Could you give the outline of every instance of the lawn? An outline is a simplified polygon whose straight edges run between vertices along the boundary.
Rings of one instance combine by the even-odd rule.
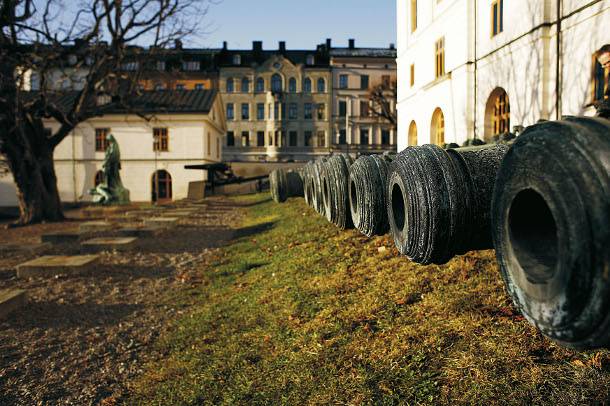
[[[202,264],[199,277],[191,290],[167,294],[167,300],[185,309],[170,331],[162,335],[157,344],[158,359],[146,365],[140,377],[130,384],[130,404],[411,404],[498,403],[521,404],[575,404],[605,402],[610,396],[610,351],[580,352],[565,349],[544,338],[517,313],[505,293],[492,251],[473,252],[453,259],[446,265],[419,266],[398,255],[389,236],[368,239],[354,230],[340,231],[308,207],[301,198],[278,206],[262,194],[239,198],[240,202],[250,204],[240,237]]]

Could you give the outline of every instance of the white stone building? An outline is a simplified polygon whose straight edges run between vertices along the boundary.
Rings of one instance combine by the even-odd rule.
[[[470,138],[489,139],[500,133],[511,131],[517,126],[528,126],[540,119],[558,119],[565,115],[594,114],[593,103],[599,100],[608,84],[608,72],[600,68],[594,57],[596,50],[610,42],[610,0],[589,1],[585,0],[439,0],[435,1],[397,0],[398,134],[398,149],[403,150],[408,145],[461,143]]]
[[[146,120],[137,115],[118,111],[88,120],[82,123],[56,147],[54,154],[54,160],[60,196],[63,202],[91,201],[90,191],[101,178],[101,171],[104,160],[105,136],[112,133],[116,139],[121,151],[121,177],[124,185],[130,192],[131,200],[137,202],[172,200],[186,198],[189,182],[206,180],[204,171],[186,170],[183,166],[218,162],[222,161],[222,144],[226,132],[224,113],[220,96],[215,90],[196,90],[188,91],[145,92],[146,102],[140,111],[151,120]],[[0,174],[0,206],[17,206],[16,190],[11,173]],[[57,129],[58,123],[48,120],[47,126],[52,132]]]

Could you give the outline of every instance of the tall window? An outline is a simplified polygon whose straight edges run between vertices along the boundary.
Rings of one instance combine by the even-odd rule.
[[[440,108],[436,108],[432,116],[431,129],[431,143],[441,146],[445,143],[444,134],[445,127],[444,118],[444,114]]]
[[[410,67],[410,86],[412,87],[414,86],[415,78],[415,68],[414,64],[411,64]]]
[[[168,128],[153,128],[153,151],[168,151]]]
[[[298,107],[297,103],[290,103],[289,106],[289,119],[294,120],[298,118]]]
[[[292,93],[296,93],[297,91],[297,83],[295,78],[293,77],[292,76],[289,80],[289,92]]]
[[[226,84],[226,92],[229,93],[233,93],[234,91],[234,79],[232,78],[228,78]]]
[[[360,131],[360,144],[363,145],[368,145],[370,141],[369,138],[369,131],[370,130],[361,128]]]
[[[382,75],[382,84],[384,88],[390,88],[391,84],[391,80],[390,75]]]
[[[307,119],[312,119],[312,103],[305,103],[304,106],[304,119],[309,120]]]
[[[609,84],[610,68],[605,68],[599,63],[597,59],[597,55],[594,55],[593,58],[592,81],[592,102],[598,102],[604,99],[607,90],[610,85]]]
[[[241,108],[241,112],[242,120],[249,120],[250,117],[249,112],[249,104],[247,103],[242,103]]]
[[[234,132],[232,131],[228,131],[227,134],[227,146],[234,146],[235,144],[235,139]]]
[[[444,41],[444,37],[443,37],[436,41],[435,48],[435,69],[436,67],[435,77],[438,78],[445,74],[445,56]]]
[[[326,118],[326,105],[323,103],[319,103],[317,106],[317,120],[325,120]]]
[[[110,132],[110,128],[96,128],[95,131],[95,150],[98,152],[103,152],[106,150],[107,146],[107,140],[106,138]]]
[[[339,100],[338,113],[338,115],[341,117],[345,117],[347,113],[347,105],[346,101]]]
[[[272,76],[271,81],[271,88],[273,92],[281,92],[282,90],[282,79],[280,75],[276,73]]]
[[[496,135],[505,133],[510,131],[510,107],[507,93],[505,91],[501,91],[500,93],[495,96],[493,102],[494,104],[492,116],[492,135]]]
[[[390,145],[390,131],[386,129],[382,129],[381,132],[381,144],[384,145]]]
[[[265,134],[264,131],[258,131],[257,134],[257,146],[259,147],[263,147],[264,145]]]
[[[410,16],[411,18],[411,32],[414,32],[417,28],[417,0],[411,0]]]
[[[339,88],[342,89],[347,89],[348,87],[348,76],[347,74],[343,74],[339,76]]]
[[[306,93],[311,93],[312,89],[312,86],[311,79],[306,77],[303,83],[303,92]]]
[[[326,91],[326,84],[324,78],[319,78],[317,81],[317,92],[320,93],[325,93]]]
[[[247,131],[242,131],[241,138],[242,144],[241,142],[242,147],[248,147],[250,144],[249,136],[249,132]]]
[[[309,147],[313,146],[312,143],[312,131],[305,131],[304,134],[304,144]]]
[[[317,146],[320,147],[325,147],[326,145],[326,133],[324,130],[321,130],[317,131]]]
[[[363,117],[367,117],[370,115],[369,106],[369,102],[367,101],[360,101],[360,116]]]
[[[289,134],[289,146],[294,147],[298,146],[297,145],[297,131],[290,131]]]
[[[246,93],[250,92],[250,83],[249,78],[243,77],[241,83],[241,92]]]
[[[408,132],[408,146],[416,146],[417,144],[417,126],[415,121],[411,121]]]
[[[265,114],[264,109],[265,107],[264,103],[258,103],[257,106],[257,120],[264,120]]]
[[[492,13],[491,20],[492,24],[491,31],[493,37],[503,31],[503,0],[493,0],[491,7],[491,15]]]
[[[153,174],[152,185],[152,201],[157,202],[163,201],[167,201],[172,199],[172,180],[171,176],[167,171],[163,170],[158,170]]]
[[[367,90],[369,87],[369,76],[367,75],[361,75],[361,90]]]
[[[259,77],[258,79],[257,77],[255,91],[260,93],[265,91],[265,86],[264,79]]]
[[[232,103],[227,103],[226,108],[226,114],[227,120],[234,120],[234,104]]]

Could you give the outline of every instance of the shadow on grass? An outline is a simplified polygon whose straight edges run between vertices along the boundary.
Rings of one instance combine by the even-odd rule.
[[[233,231],[233,239],[237,239],[247,237],[265,232],[273,228],[276,222],[266,222],[251,226],[240,228]]]

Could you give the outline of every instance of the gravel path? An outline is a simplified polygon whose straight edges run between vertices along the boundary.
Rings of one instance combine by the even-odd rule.
[[[155,356],[151,346],[170,320],[185,310],[167,301],[167,291],[191,288],[198,283],[197,264],[215,258],[216,248],[231,240],[243,211],[228,199],[212,198],[193,215],[180,220],[180,225],[153,238],[141,238],[136,249],[128,253],[102,252],[100,263],[87,275],[75,277],[60,276],[52,279],[37,278],[22,280],[15,277],[14,266],[35,257],[30,254],[5,254],[0,260],[0,289],[13,288],[26,289],[30,304],[0,321],[0,405],[95,404],[114,405],[127,390],[125,383],[139,373],[144,362]],[[0,243],[35,242],[43,232],[77,229],[81,219],[56,224],[46,224],[0,231]],[[52,249],[48,254],[73,254],[79,251],[78,244]],[[76,218],[79,213],[69,213]]]

